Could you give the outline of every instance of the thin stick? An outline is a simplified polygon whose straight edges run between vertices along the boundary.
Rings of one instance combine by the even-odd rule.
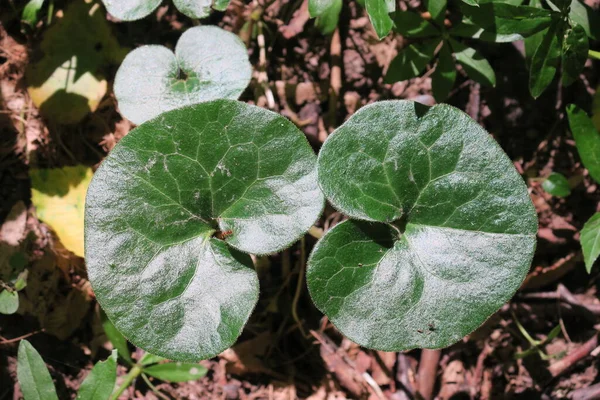
[[[0,336],[2,340],[0,341],[0,345],[8,344],[20,341],[20,340],[25,339],[36,334],[40,333],[45,331],[45,329],[40,329],[42,330],[35,331],[18,337],[9,339],[4,338]]]
[[[573,366],[578,362],[589,355],[598,345],[598,335],[599,334],[595,333],[592,338],[560,360],[551,365],[548,369],[552,377],[556,377],[560,375],[569,369]]]

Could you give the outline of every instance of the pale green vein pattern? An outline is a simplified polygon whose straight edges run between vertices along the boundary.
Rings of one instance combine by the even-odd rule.
[[[326,234],[317,245],[309,261],[307,281],[314,302],[346,336],[366,347],[394,351],[416,348],[438,348],[452,344],[475,329],[513,295],[528,271],[535,246],[537,219],[524,182],[501,149],[479,125],[465,114],[451,106],[441,105],[430,108],[409,101],[389,101],[364,107],[327,139],[319,155],[318,168],[320,184],[327,198],[337,209],[351,217],[371,222],[348,221],[340,224]],[[408,224],[400,235],[404,219]]]
[[[114,89],[121,114],[136,124],[140,124],[164,112],[187,105],[218,99],[237,99],[249,83],[252,69],[248,59],[247,50],[243,42],[234,34],[213,26],[201,26],[188,29],[180,38],[174,53],[165,47],[156,45],[142,46],[129,53],[118,70],[115,80]]]
[[[234,249],[257,254],[273,253],[290,245],[309,229],[321,212],[324,200],[316,181],[315,156],[303,134],[288,120],[267,110],[230,100],[218,100],[170,111],[142,125],[122,139],[94,175],[86,200],[85,253],[90,279],[100,304],[118,329],[133,343],[152,353],[174,360],[196,360],[214,356],[234,343],[257,301],[258,281],[249,256]],[[226,241],[211,237],[217,230],[227,232]]]

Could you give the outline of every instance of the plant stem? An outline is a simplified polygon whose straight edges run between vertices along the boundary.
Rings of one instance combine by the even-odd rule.
[[[589,58],[593,58],[599,60],[600,60],[600,52],[592,50],[589,50],[588,52],[588,56]]]
[[[123,382],[121,384],[113,393],[110,398],[110,400],[117,400],[118,398],[131,384],[143,371],[142,367],[136,364],[129,372],[124,378]]]

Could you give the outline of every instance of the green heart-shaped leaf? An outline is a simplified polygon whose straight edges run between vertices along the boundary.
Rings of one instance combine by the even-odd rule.
[[[414,348],[438,348],[450,345],[474,330],[514,294],[527,273],[534,251],[537,226],[536,214],[523,181],[508,158],[483,128],[461,111],[448,105],[440,105],[430,108],[410,101],[387,101],[364,107],[333,133],[323,145],[318,161],[319,183],[327,198],[338,210],[361,221],[350,220],[333,227],[317,244],[308,262],[307,283],[314,302],[346,336],[364,346],[383,350],[396,351]]]
[[[121,20],[130,21],[138,20],[147,16],[159,6],[162,0],[102,0],[108,13]]]
[[[114,89],[121,113],[132,122],[139,124],[151,119],[164,112],[187,105],[218,99],[237,99],[249,83],[251,76],[251,66],[249,62],[246,48],[242,41],[234,34],[213,26],[199,26],[187,30],[178,41],[174,54],[166,47],[154,45],[140,47],[127,55],[116,75]]]
[[[258,282],[250,257],[236,250],[257,254],[273,253],[290,245],[309,229],[321,212],[324,200],[316,181],[316,158],[304,135],[288,120],[272,112],[232,100],[217,100],[170,111],[142,125],[123,138],[104,161],[92,179],[86,199],[85,230],[85,253],[89,276],[98,300],[113,323],[132,343],[152,353],[173,360],[196,360],[213,356],[230,346],[239,335],[257,300]]]

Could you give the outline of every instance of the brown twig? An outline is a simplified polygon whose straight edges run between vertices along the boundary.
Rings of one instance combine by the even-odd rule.
[[[554,292],[525,293],[519,296],[519,299],[540,300],[558,300],[565,303],[582,309],[586,311],[594,317],[600,316],[600,304],[586,304],[577,299],[563,284],[558,284],[556,291]]]
[[[0,345],[3,345],[13,343],[27,338],[34,335],[45,331],[45,329],[41,329],[41,330],[36,331],[20,336],[15,338],[7,339],[1,336],[0,335],[1,342],[0,340]]]
[[[431,400],[433,397],[433,391],[436,381],[438,364],[441,356],[441,350],[434,350],[424,349],[422,351],[418,369],[418,391],[424,400]]]
[[[560,375],[572,367],[581,360],[589,355],[598,345],[598,335],[599,334],[595,333],[592,338],[560,360],[552,364],[548,369],[552,377],[556,377]]]

